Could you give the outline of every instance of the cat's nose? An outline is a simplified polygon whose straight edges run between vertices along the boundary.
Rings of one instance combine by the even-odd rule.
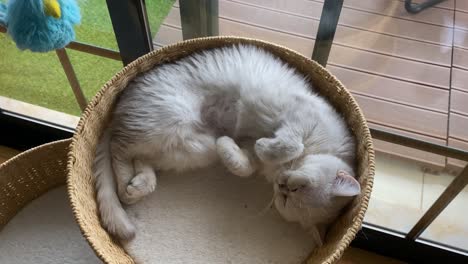
[[[291,192],[295,192],[299,190],[299,189],[303,187],[302,185],[298,184],[294,184],[294,183],[292,184],[288,182],[287,187],[290,193]]]
[[[302,186],[298,185],[282,184],[278,184],[278,187],[281,192],[281,193],[286,194],[293,192],[295,192],[299,190]]]

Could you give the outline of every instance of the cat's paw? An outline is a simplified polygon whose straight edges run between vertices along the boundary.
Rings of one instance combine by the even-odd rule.
[[[137,202],[154,191],[156,187],[156,178],[154,174],[142,172],[136,175],[130,182],[127,186],[126,190],[121,196],[120,194],[120,199],[123,203],[128,204],[133,204]]]
[[[274,163],[279,164],[287,162],[292,160],[300,156],[304,149],[304,144],[293,141],[289,141],[276,138],[261,138],[256,141],[255,146],[255,152],[259,159],[264,162],[269,163]]]
[[[232,138],[224,136],[217,139],[217,151],[221,161],[226,167],[229,171],[235,175],[242,177],[247,177],[251,175],[255,172],[256,168],[255,164],[247,151],[240,148],[239,147]]]

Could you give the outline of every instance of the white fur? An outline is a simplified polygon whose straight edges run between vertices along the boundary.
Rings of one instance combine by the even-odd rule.
[[[232,46],[224,48],[211,50],[182,59],[174,63],[162,65],[135,79],[123,92],[113,114],[113,119],[98,147],[94,169],[96,178],[97,196],[103,225],[112,233],[121,238],[131,238],[136,231],[118,200],[128,204],[136,202],[154,190],[156,183],[155,170],[169,170],[184,171],[208,166],[220,160],[234,174],[245,177],[259,171],[274,185],[276,208],[285,219],[300,223],[314,234],[320,243],[324,233],[324,226],[328,225],[348,202],[350,197],[358,194],[360,190],[357,181],[352,177],[355,151],[354,140],[341,117],[320,97],[314,94],[308,82],[294,70],[268,52],[252,46]]]

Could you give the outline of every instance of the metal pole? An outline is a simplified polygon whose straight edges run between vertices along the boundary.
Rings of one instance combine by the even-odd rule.
[[[145,0],[106,0],[110,16],[123,63],[126,65],[141,56],[153,50],[152,39],[146,11]]]
[[[81,110],[84,111],[87,105],[87,101],[85,96],[82,90],[77,77],[74,70],[70,60],[65,49],[57,49],[56,52],[57,55],[63,68],[68,80],[77,101],[79,105]]]
[[[370,130],[373,138],[392,143],[432,153],[437,154],[448,157],[457,159],[459,160],[468,161],[468,151],[439,144],[437,144],[404,136],[398,134],[392,133],[377,129],[371,129]]]
[[[456,177],[439,197],[420,219],[414,226],[406,236],[407,239],[416,240],[420,235],[439,215],[448,205],[464,188],[468,183],[468,164],[460,174]]]
[[[72,49],[78,51],[87,53],[115,60],[117,60],[121,61],[122,59],[119,52],[114,50],[109,49],[83,43],[81,42],[73,41],[66,46],[67,49]]]
[[[312,57],[313,60],[316,61],[324,67],[326,66],[331,48],[341,12],[343,4],[343,0],[325,0],[324,3],[321,16],[320,21],[313,52]]]
[[[211,36],[215,36],[219,34],[218,17],[218,0],[179,0],[179,6],[183,37],[184,40],[194,38]]]
[[[66,48],[75,50],[91,54],[116,60],[122,60],[118,51],[113,50],[89,44],[76,41],[71,41],[66,47]],[[4,26],[0,25],[0,33],[5,33],[8,31],[7,30]]]

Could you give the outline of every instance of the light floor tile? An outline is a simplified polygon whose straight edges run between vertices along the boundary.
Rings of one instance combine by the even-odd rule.
[[[392,203],[373,198],[370,201],[367,213],[364,220],[369,223],[401,232],[406,233],[412,228],[417,221],[422,215],[423,211],[419,209],[405,206],[405,204],[397,203]]]
[[[423,238],[433,240],[445,244],[461,248],[468,250],[468,187],[465,187],[463,191],[457,195],[457,196],[444,210],[428,228],[422,235]],[[423,196],[423,208],[425,212],[436,200],[454,178],[454,176],[446,174],[437,175],[429,173],[425,173],[424,177]]]
[[[419,209],[421,208],[422,187],[423,179],[423,171],[419,164],[410,161],[392,157],[389,155],[381,154],[377,156],[376,171],[373,190],[372,194],[372,198],[392,204],[400,204],[410,208]]]

